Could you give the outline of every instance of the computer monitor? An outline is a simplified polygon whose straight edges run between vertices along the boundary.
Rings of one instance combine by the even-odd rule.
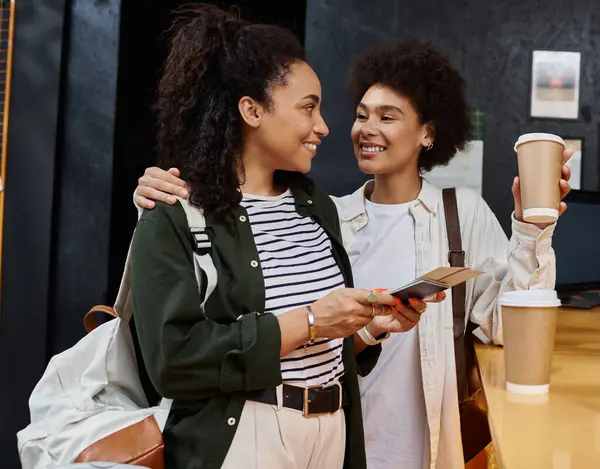
[[[557,289],[559,293],[565,294],[593,290],[600,290],[600,193],[585,191],[572,191],[565,200],[568,205],[568,209],[564,215],[560,217],[553,238],[553,246],[556,254],[557,266]]]

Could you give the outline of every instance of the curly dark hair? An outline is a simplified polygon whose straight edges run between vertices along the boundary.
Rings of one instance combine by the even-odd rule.
[[[434,147],[428,151],[422,149],[419,159],[419,171],[426,172],[437,166],[447,165],[457,152],[466,149],[471,135],[470,109],[465,96],[466,82],[448,60],[429,43],[415,39],[391,45],[376,46],[362,53],[355,62],[350,75],[350,94],[355,105],[359,104],[363,96],[371,86],[379,84],[389,87],[410,100],[418,114],[421,124],[432,122],[435,134]]]
[[[274,85],[285,85],[291,64],[304,59],[304,50],[295,36],[284,28],[272,25],[251,24],[235,15],[208,4],[192,4],[179,9],[171,31],[173,36],[170,50],[159,85],[155,107],[158,122],[157,149],[161,167],[179,167],[182,177],[190,186],[190,202],[219,217],[230,218],[233,207],[239,204],[242,196],[239,190],[243,169],[240,157],[243,147],[243,122],[238,110],[238,102],[244,96],[249,96],[268,107],[270,103],[270,91]],[[277,172],[278,182],[289,186],[295,182],[310,185],[308,178],[298,173]]]

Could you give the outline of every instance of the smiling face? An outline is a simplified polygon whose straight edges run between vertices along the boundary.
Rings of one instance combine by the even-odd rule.
[[[285,170],[306,173],[310,170],[312,158],[316,156],[317,148],[322,138],[328,135],[329,131],[327,126],[320,113],[321,93],[321,85],[315,73],[308,64],[299,61],[291,66],[288,73],[284,84],[273,86],[270,92],[270,102],[268,107],[262,105],[253,135],[254,143],[260,150],[263,162],[273,170]]]
[[[423,148],[433,142],[433,132],[430,126],[426,124],[422,124],[416,110],[408,99],[388,87],[381,85],[374,85],[367,90],[357,108],[355,121],[351,133],[355,155],[358,161],[359,169],[366,174],[388,174],[411,168],[418,172],[418,160]]]

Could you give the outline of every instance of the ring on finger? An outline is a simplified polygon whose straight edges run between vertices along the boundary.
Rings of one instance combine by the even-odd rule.
[[[375,292],[371,291],[368,295],[366,300],[370,303],[375,303],[377,300],[377,295]]]
[[[385,315],[386,313],[386,306],[384,305],[380,305],[381,307],[381,315]]]
[[[372,317],[375,317],[375,307],[372,303],[371,308],[372,306]]]

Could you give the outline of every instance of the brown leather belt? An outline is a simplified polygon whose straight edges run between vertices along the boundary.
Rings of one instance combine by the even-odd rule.
[[[282,384],[282,400],[281,405],[284,407],[297,410],[302,412],[304,416],[309,417],[333,413],[340,409],[343,406],[348,404],[348,400],[341,384],[337,383],[329,386],[299,387],[286,384]],[[254,391],[247,393],[247,399],[253,401],[273,405],[278,405],[276,389],[266,389],[268,390]]]

